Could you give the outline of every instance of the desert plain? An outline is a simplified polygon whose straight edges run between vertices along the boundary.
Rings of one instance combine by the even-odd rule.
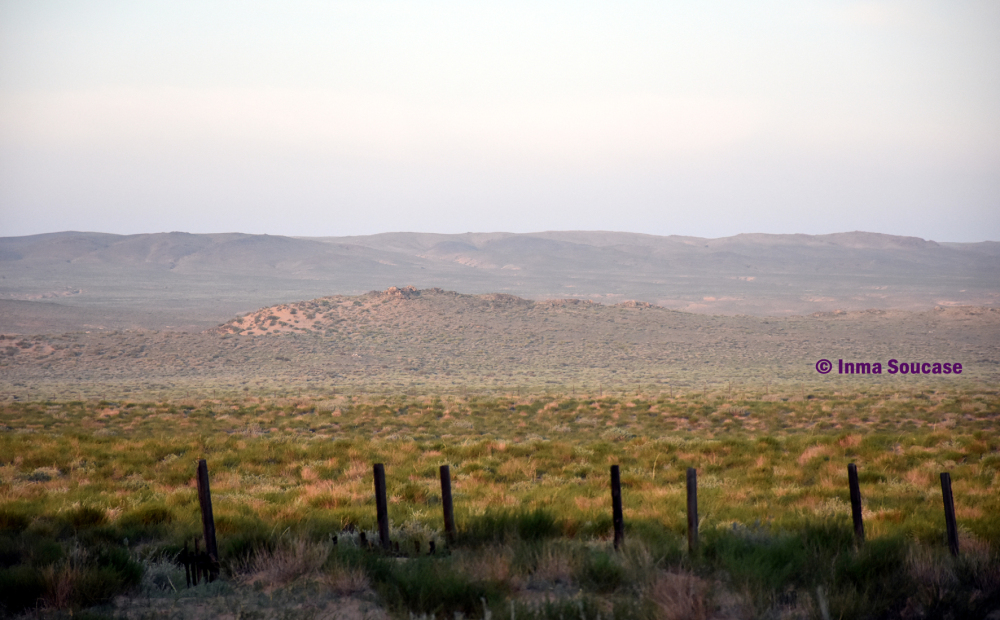
[[[5,614],[17,617],[138,617],[854,618],[993,617],[1000,613],[1000,433],[1000,251],[997,243],[951,244],[865,233],[819,236],[746,235],[714,240],[600,233],[417,235],[311,239],[242,235],[113,235],[63,233],[0,240],[0,408],[0,596]],[[210,470],[220,549],[220,579],[188,588],[177,557],[203,531],[193,476],[201,458]],[[368,549],[377,536],[372,464],[385,464],[391,533],[399,552]],[[621,467],[626,543],[613,546],[608,472]],[[698,471],[700,544],[688,546],[684,478],[690,467]],[[458,533],[452,541],[442,531],[439,466],[451,467]],[[948,551],[939,473],[951,474],[961,553]],[[866,539],[855,538],[847,480],[849,462],[859,469]],[[890,363],[958,365],[962,373],[890,373]],[[845,373],[840,362],[882,364],[882,373]]]

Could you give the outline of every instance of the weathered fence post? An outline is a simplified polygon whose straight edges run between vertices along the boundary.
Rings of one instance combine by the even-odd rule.
[[[386,487],[384,466],[381,462],[374,464],[374,478],[376,501],[378,527],[381,547],[385,550],[390,550],[389,529],[389,524],[387,510]]]
[[[687,484],[687,518],[688,540],[689,552],[694,553],[698,546],[698,519],[697,496],[697,489],[696,468],[688,468],[686,480]]]
[[[206,459],[201,459],[198,464],[197,475],[197,487],[203,527],[203,536],[210,565],[208,572],[208,580],[214,580],[218,575],[218,568],[219,558],[211,499]]]
[[[860,544],[864,542],[865,538],[859,482],[856,465],[851,462],[848,466],[850,497],[855,538],[857,543]]]
[[[455,529],[450,474],[450,469],[448,465],[442,465],[440,468],[440,476],[442,495],[443,514],[446,539],[449,544],[454,543]]]
[[[619,465],[613,465],[610,470],[611,476],[611,486],[613,517],[614,539],[614,548],[618,549],[623,542],[624,538],[624,530]]]
[[[947,531],[947,538],[950,551],[953,556],[958,556],[959,552],[959,545],[957,527],[951,483],[950,473],[943,471],[940,475]]]

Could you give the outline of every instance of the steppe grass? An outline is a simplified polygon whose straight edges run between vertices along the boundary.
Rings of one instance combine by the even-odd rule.
[[[201,531],[194,477],[197,459],[208,460],[224,581],[238,591],[271,592],[307,587],[312,596],[369,598],[394,614],[540,617],[824,617],[922,617],[944,611],[970,618],[1000,608],[1000,526],[998,396],[995,392],[927,392],[902,393],[798,393],[731,399],[724,394],[660,394],[639,396],[377,397],[109,402],[40,402],[3,405],[0,422],[0,599],[8,613],[108,608],[122,594],[180,591],[184,584],[155,573]],[[376,539],[371,465],[386,463],[392,536],[408,559],[372,553],[360,541]],[[685,468],[698,468],[702,545],[694,555],[685,550]],[[951,471],[963,551],[957,560],[946,553],[939,472]],[[851,461],[859,465],[868,543],[856,548],[850,526],[846,466]],[[621,465],[627,543],[621,551],[612,550],[608,468]],[[450,547],[441,532],[438,466],[450,464],[459,537]],[[427,556],[431,540],[439,553]]]

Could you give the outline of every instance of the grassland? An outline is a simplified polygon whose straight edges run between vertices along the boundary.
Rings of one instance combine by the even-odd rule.
[[[988,308],[824,313],[800,317],[703,316],[633,302],[607,306],[576,300],[537,302],[514,297],[393,288],[352,297],[333,296],[260,309],[202,333],[135,331],[2,335],[0,350],[0,613],[14,617],[235,618],[489,617],[494,618],[984,618],[1000,611],[1000,392],[1000,311]],[[195,464],[204,457],[209,465],[222,562],[222,579],[188,589],[175,559],[201,530],[194,480]],[[814,367],[818,360],[961,362],[962,375],[819,375]],[[386,464],[392,537],[401,550],[388,556],[365,548],[375,535],[372,463]],[[702,545],[693,553],[686,548],[684,477],[687,467],[698,469]],[[946,551],[939,474],[951,471],[963,553],[956,559]],[[622,468],[627,544],[616,552],[611,545],[609,466]],[[449,545],[442,535],[438,467],[451,466],[459,538]],[[867,542],[857,547],[850,527],[846,466],[859,465]]]
[[[73,611],[128,617],[353,617],[422,614],[510,617],[806,618],[837,617],[982,617],[1000,608],[1000,431],[1000,395],[994,390],[871,388],[862,390],[650,392],[392,396],[372,395],[6,403],[1,412],[0,587],[8,611],[55,617]],[[188,590],[170,560],[200,529],[193,471],[199,458],[208,459],[224,571],[221,582]],[[359,548],[360,531],[375,539],[371,468],[373,462],[386,463],[392,536],[406,553],[420,544],[422,557],[391,558]],[[693,555],[684,548],[684,471],[689,466],[699,470],[702,547]],[[440,464],[451,465],[461,539],[449,547],[442,538],[437,473]],[[951,471],[963,552],[956,561],[946,553],[938,472]],[[627,546],[617,553],[610,548],[609,465],[622,466]],[[850,528],[846,464],[860,467],[868,543],[855,549]],[[426,557],[431,539],[441,552]]]

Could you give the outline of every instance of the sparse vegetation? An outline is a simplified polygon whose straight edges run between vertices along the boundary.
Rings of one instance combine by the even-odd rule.
[[[357,394],[436,394],[575,393],[628,395],[643,391],[691,394],[724,391],[730,400],[781,391],[789,398],[807,398],[813,388],[842,392],[980,389],[995,386],[1000,362],[1000,309],[950,308],[921,313],[874,311],[780,318],[710,317],[633,304],[607,306],[576,300],[534,302],[507,295],[466,295],[438,290],[391,289],[355,297],[336,296],[261,309],[206,333],[121,331],[9,337],[11,355],[0,354],[0,398],[11,400],[133,399],[137,393],[165,401],[197,393],[216,397]],[[961,376],[819,375],[814,366],[819,358],[854,360],[958,361],[966,364]],[[323,309],[311,320],[305,315]]]
[[[997,422],[1000,398],[996,391],[937,391],[841,393],[813,389],[807,397],[791,392],[752,395],[653,393],[640,395],[366,396],[7,403],[1,411],[0,598],[9,614],[90,610],[130,617],[160,613],[167,603],[194,617],[219,604],[268,617],[293,604],[318,618],[340,609],[377,613],[475,617],[516,618],[688,618],[819,617],[825,604],[833,617],[982,617],[1000,607],[1000,501],[997,492],[1000,446]],[[223,568],[222,581],[188,590],[171,558],[201,530],[192,479],[198,457],[208,459]],[[376,540],[371,463],[386,463],[392,536],[406,560],[362,549],[360,533]],[[699,553],[688,555],[684,540],[684,470],[698,467],[703,540]],[[953,560],[944,543],[937,472],[952,472],[963,554]],[[856,549],[849,523],[846,463],[860,466],[868,542]],[[623,550],[612,550],[608,466],[621,465],[627,530]],[[459,537],[451,548],[441,533],[438,464],[451,464]],[[439,553],[427,556],[431,540]]]
[[[1000,608],[1000,439],[995,374],[1000,312],[965,307],[922,313],[865,312],[773,319],[696,316],[635,303],[607,307],[580,301],[533,302],[506,295],[473,296],[406,288],[276,306],[245,315],[209,333],[125,332],[0,337],[0,603],[4,614],[31,617],[294,617],[641,618],[885,618],[984,617]],[[222,579],[189,589],[176,559],[201,531],[193,473],[200,457],[208,462],[222,565]],[[813,367],[817,358],[959,360],[968,364],[962,376],[821,376]],[[372,465],[386,464],[392,539],[400,549],[386,556],[368,547],[376,539]],[[951,471],[963,554],[954,559],[945,548],[939,472]],[[694,554],[687,551],[684,482],[687,467],[698,469],[702,544]],[[858,464],[868,542],[856,547],[850,525],[846,465]],[[626,525],[625,545],[613,549],[608,476],[611,464],[620,465]],[[458,533],[450,546],[442,533],[438,467],[451,466]]]

